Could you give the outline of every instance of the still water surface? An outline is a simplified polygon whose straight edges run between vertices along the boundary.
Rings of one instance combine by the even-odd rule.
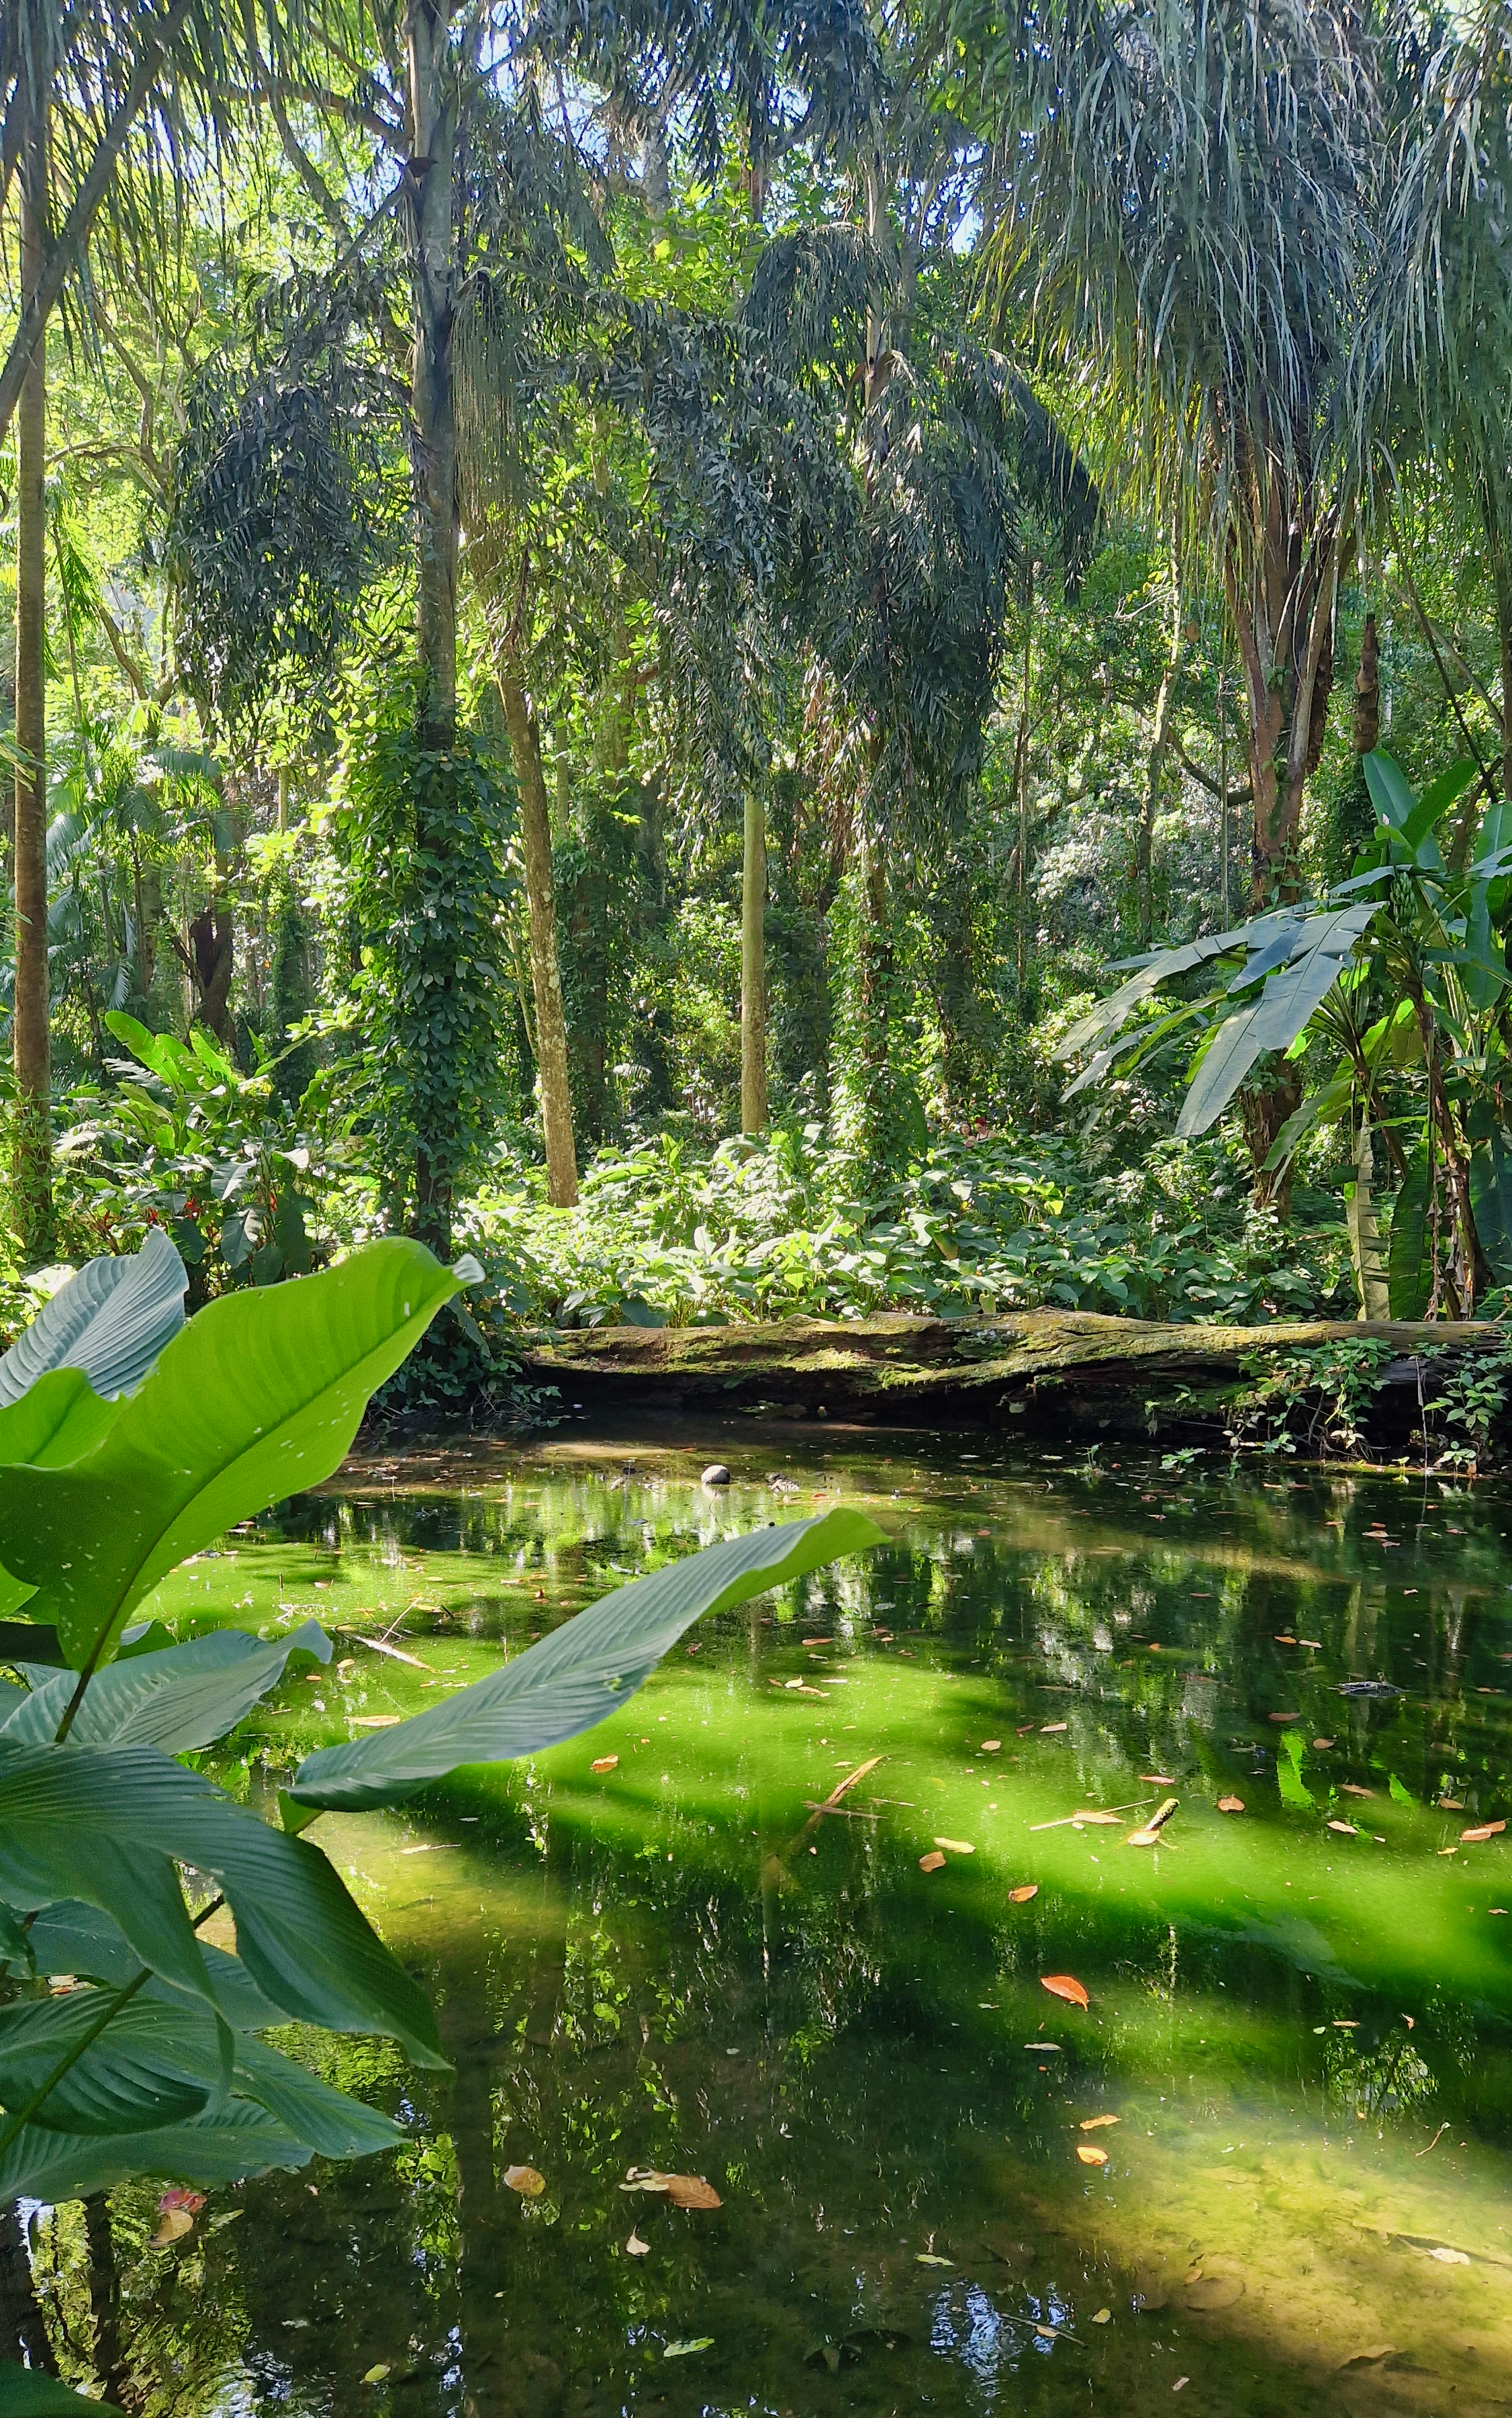
[[[695,1631],[615,1722],[527,1765],[470,1773],[393,1816],[324,1817],[313,1834],[435,1998],[455,2078],[412,2074],[389,2044],[298,2036],[299,2052],[410,2127],[403,2151],[216,2192],[187,2243],[151,2254],[156,2185],[113,2194],[117,2309],[77,2207],[39,2224],[39,2280],[83,2380],[114,2359],[115,2387],[144,2411],[505,2418],[932,2412],[1409,2413],[1426,2418],[1512,2411],[1512,1833],[1458,1844],[1507,1811],[1512,1494],[1425,1481],[1005,1453],[998,1445],[754,1431],[743,1423],[666,1446],[557,1441],[372,1459],[176,1574],[155,1605],[176,1629],[323,1617],[344,1667],[287,1677],[218,1768],[254,1798],[307,1748],[434,1701],[626,1578],[736,1529],[854,1500],[888,1529],[884,1548]],[[623,2182],[638,2167],[706,2177],[722,2207],[687,2212]],[[736,1469],[727,1493],[697,1482],[714,1452]],[[1151,1845],[1128,1843],[1168,1798],[1179,1802]],[[504,2182],[512,2165],[545,2178],[533,2201]],[[1087,2007],[1045,1990],[1044,1976],[1080,1982]],[[1391,1682],[1397,1695],[1342,1695],[1355,1679]]]

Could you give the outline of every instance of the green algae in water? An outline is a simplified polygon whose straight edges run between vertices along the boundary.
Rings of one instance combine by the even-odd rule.
[[[368,1463],[178,1572],[153,1606],[179,1629],[322,1617],[338,1634],[340,1667],[291,1675],[220,1768],[255,1798],[310,1747],[423,1706],[623,1579],[742,1525],[858,1498],[890,1529],[885,1549],[695,1633],[612,1723],[526,1766],[465,1774],[395,1817],[323,1818],[314,1834],[436,1999],[455,2078],[412,2075],[388,2043],[292,2035],[313,2064],[398,2115],[411,2137],[394,2156],[218,2191],[186,2244],[151,2254],[157,2185],[113,2194],[115,2307],[98,2211],[60,2211],[37,2229],[38,2278],[69,2365],[145,2411],[504,2413],[1148,2410],[1180,2389],[1184,2411],[1484,2412],[1512,2407],[1512,2234],[1503,2155],[1512,2122],[1512,1868],[1505,1838],[1458,1844],[1504,1813],[1512,1498],[1433,1482],[1220,1476],[1003,1458],[993,1445],[854,1450],[724,1429],[685,1449],[474,1446]],[[707,2177],[722,2205],[688,2212],[626,2180],[649,2171]],[[1149,1846],[1126,1842],[1169,1796],[1180,1807]],[[738,1468],[727,1494],[696,1482],[714,1453]],[[1042,1986],[1064,1974],[1085,1986],[1085,2010]],[[539,2170],[538,2198],[506,2187],[509,2166]],[[1341,1696],[1359,1678],[1395,1684],[1394,1697]]]

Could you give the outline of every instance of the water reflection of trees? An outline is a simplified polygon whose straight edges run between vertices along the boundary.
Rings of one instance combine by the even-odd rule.
[[[912,1849],[874,1822],[834,1819],[807,1833],[800,1797],[735,1725],[725,1728],[717,1802],[691,1784],[656,1806],[634,1843],[595,1835],[591,1810],[526,1771],[490,1802],[489,1820],[525,1933],[454,1918],[405,1946],[436,1997],[456,2079],[411,2078],[383,2044],[308,2038],[302,2046],[331,2080],[408,2116],[411,2141],[392,2158],[262,2181],[217,2197],[186,2253],[146,2252],[156,2192],[145,2185],[39,2220],[36,2285],[23,2246],[0,2235],[0,2318],[10,2342],[100,2383],[140,2418],[206,2418],[246,2404],[332,2418],[509,2418],[633,2404],[644,2382],[692,2409],[703,2388],[659,2366],[669,2334],[709,2332],[796,2405],[808,2362],[835,2369],[875,2357],[936,2363],[889,2371],[964,2409],[971,2375],[999,2388],[1034,2350],[1022,2290],[943,2287],[921,2337],[913,2245],[955,2237],[1001,2202],[1001,2142],[1029,2165],[1063,2151],[1065,2084],[1027,2061],[1000,2010],[1036,1990],[1052,1935],[978,1893],[921,1890]],[[816,1628],[845,1655],[899,1655],[970,1684],[959,1697],[1007,1728],[1065,1718],[1077,1773],[1197,1768],[1214,1779],[1268,1773],[1276,1708],[1340,1740],[1335,1774],[1396,1769],[1414,1792],[1490,1784],[1502,1772],[1499,1717],[1466,1691],[1501,1678],[1488,1590],[1502,1566],[1483,1521],[1450,1584],[1420,1557],[1385,1577],[1355,1533],[1382,1499],[1349,1480],[1275,1496],[1235,1491],[1221,1544],[1186,1530],[1191,1481],[1150,1489],[1168,1523],[1141,1530],[1140,1490],[1077,1497],[1063,1476],[1053,1502],[908,1503],[885,1550],[738,1617],[704,1648],[741,1686]],[[1291,2081],[1326,1989],[1284,1945],[1087,1899],[1061,1903],[1052,1934],[1056,1966],[1103,1974],[1120,2007],[1068,2070],[1083,2093],[1177,2067],[1243,1989],[1211,2095]],[[542,1574],[559,1609],[746,1516],[673,1487],[594,1477],[505,1488],[497,1500],[322,1502],[289,1517],[328,1556],[451,1555]],[[1412,2038],[1329,2032],[1317,2059],[1336,2112],[1403,2120],[1435,2088],[1447,2107],[1472,2088],[1474,2028],[1446,1999]],[[619,2190],[633,2163],[709,2173],[726,2204],[697,2219]],[[1413,1691],[1406,1706],[1346,1705],[1333,1689],[1352,1667],[1388,1676]],[[509,2165],[539,2165],[549,2189],[532,2204],[504,2184]],[[501,1594],[499,1623],[511,1635],[546,1615]],[[654,2246],[644,2263],[624,2255],[633,2223]],[[921,1757],[938,1751],[939,1701],[921,1731]],[[1317,1656],[1279,1645],[1275,1632],[1324,1641]]]

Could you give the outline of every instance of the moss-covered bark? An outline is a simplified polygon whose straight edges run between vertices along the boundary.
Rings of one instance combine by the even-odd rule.
[[[848,1415],[917,1422],[937,1415],[990,1420],[1022,1419],[1035,1431],[1216,1430],[1260,1373],[1288,1356],[1374,1340],[1394,1348],[1379,1375],[1382,1400],[1399,1396],[1402,1414],[1416,1407],[1423,1374],[1471,1353],[1505,1351],[1505,1331],[1494,1326],[1321,1322],[1246,1328],[1148,1323],[1078,1312],[1038,1311],[987,1319],[941,1320],[898,1312],[844,1324],[805,1319],[721,1327],[558,1331],[528,1339],[524,1353],[529,1378],[571,1389],[571,1398],[625,1408],[718,1402],[792,1416]]]

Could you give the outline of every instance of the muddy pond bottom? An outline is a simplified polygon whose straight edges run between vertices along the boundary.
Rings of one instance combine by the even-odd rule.
[[[613,1722],[528,1764],[464,1773],[397,1815],[322,1818],[312,1834],[435,1998],[454,2077],[413,2074],[387,2042],[280,2035],[297,2053],[405,2125],[400,2151],[215,2190],[190,2236],[152,2252],[158,2182],[34,2219],[35,2279],[69,2374],[141,2413],[609,2418],[615,2413],[1189,2412],[1470,2418],[1512,2409],[1512,1859],[1506,1840],[1512,1494],[1409,1475],[1351,1479],[1198,1460],[1008,1455],[993,1439],[911,1440],[757,1428],[741,1419],[650,1445],[570,1437],[372,1457],[179,1571],[152,1606],[178,1632],[323,1619],[338,1659],[292,1671],[215,1767],[256,1798],[306,1752],[434,1703],[619,1584],[725,1534],[856,1501],[888,1530],[884,1547],[696,1630]]]

